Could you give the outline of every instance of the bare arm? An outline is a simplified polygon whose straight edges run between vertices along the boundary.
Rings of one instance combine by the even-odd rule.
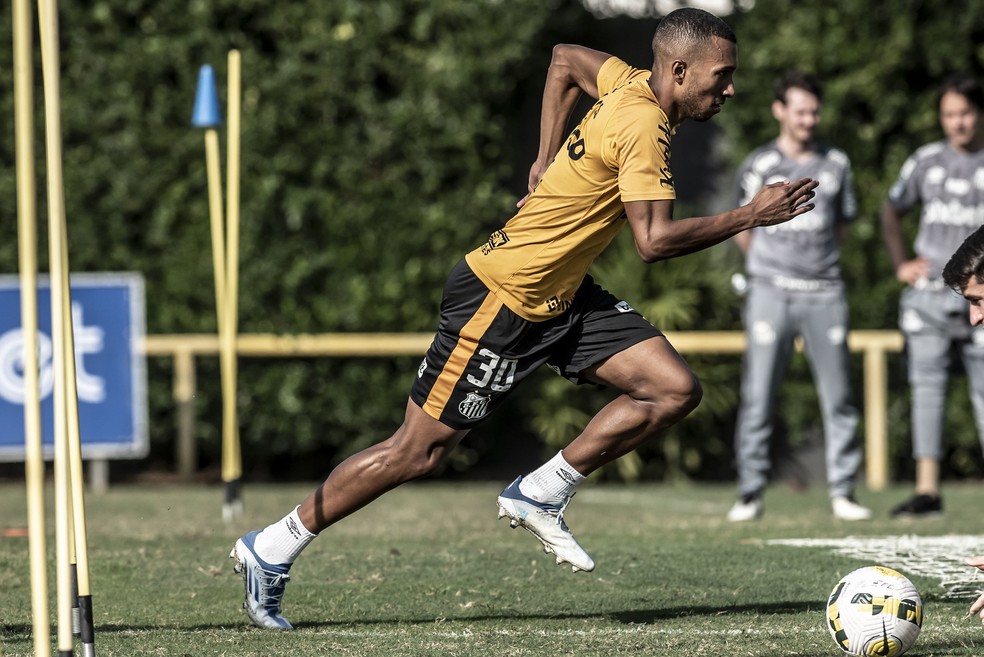
[[[626,212],[640,258],[649,263],[694,252],[709,247],[750,228],[782,223],[813,209],[814,205],[808,201],[813,198],[817,181],[806,178],[790,183],[786,182],[776,183],[763,187],[747,205],[717,215],[676,220],[672,219],[673,201],[637,201],[624,203]]]
[[[888,250],[896,277],[899,281],[911,285],[915,284],[917,280],[928,277],[928,262],[922,258],[908,259],[902,229],[902,220],[904,215],[887,201],[883,206],[881,214],[881,226],[884,241]]]
[[[597,76],[602,66],[612,55],[576,45],[559,44],[554,47],[551,61],[547,74],[542,101],[539,146],[537,158],[531,168],[528,183],[528,193],[532,191],[559,150],[565,136],[567,124],[574,107],[582,92],[598,99]],[[516,204],[520,208],[526,202],[527,195]]]
[[[749,229],[735,234],[734,238],[735,242],[741,250],[742,254],[747,255],[753,238],[752,232]]]

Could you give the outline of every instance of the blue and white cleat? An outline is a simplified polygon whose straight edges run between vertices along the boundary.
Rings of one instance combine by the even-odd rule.
[[[234,562],[234,572],[242,575],[245,589],[245,596],[243,607],[252,623],[259,627],[268,629],[289,630],[293,629],[293,625],[281,615],[281,602],[287,582],[291,581],[288,572],[291,564],[268,564],[257,556],[254,551],[254,541],[260,530],[250,532],[238,539],[230,555]]]
[[[519,489],[519,484],[523,477],[519,477],[500,494],[497,500],[499,518],[508,517],[512,528],[522,527],[535,536],[542,544],[545,552],[555,554],[557,564],[569,563],[574,571],[592,571],[595,565],[593,560],[576,541],[563,519],[563,514],[572,497],[568,497],[560,504],[548,504],[538,502],[522,494]]]

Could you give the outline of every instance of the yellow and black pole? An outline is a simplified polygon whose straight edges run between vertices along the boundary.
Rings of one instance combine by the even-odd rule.
[[[84,656],[95,656],[92,606],[89,585],[81,462],[81,448],[78,425],[78,402],[76,393],[69,274],[61,131],[59,32],[57,0],[39,0],[39,19],[44,93],[52,337],[54,374],[53,427],[55,450],[56,560],[57,589],[58,649],[60,657],[74,654],[72,607],[76,599],[80,608],[79,622]]]
[[[37,264],[37,219],[34,150],[32,38],[30,0],[14,0],[12,4],[14,49],[13,56],[18,235],[21,306],[21,330],[23,338],[25,461],[32,609],[32,634],[35,657],[50,657],[51,653],[44,497],[44,460],[42,444],[38,363]]]
[[[220,362],[222,397],[222,470],[225,492],[222,514],[227,521],[239,516],[243,509],[240,484],[242,471],[236,405],[236,299],[238,284],[238,216],[239,184],[238,172],[239,150],[238,130],[239,108],[239,52],[231,51],[229,60],[230,92],[230,124],[228,130],[227,161],[227,208],[228,216],[224,218],[218,131],[221,121],[215,76],[211,66],[205,65],[200,68],[192,120],[193,126],[205,129],[205,147],[217,323],[220,340]]]
[[[242,514],[243,508],[241,492],[242,462],[236,403],[237,391],[237,356],[239,249],[240,153],[241,85],[241,61],[239,50],[230,50],[228,54],[228,94],[226,214],[226,269],[224,318],[221,345],[221,366],[223,373],[224,394],[223,431],[223,462],[222,473],[226,488],[223,518],[229,520]]]

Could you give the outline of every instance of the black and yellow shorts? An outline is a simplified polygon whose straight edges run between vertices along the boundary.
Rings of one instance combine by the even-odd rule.
[[[545,363],[575,383],[585,383],[580,372],[637,343],[663,334],[633,309],[602,288],[588,275],[577,290],[571,307],[558,317],[542,322],[532,322],[517,315],[499,301],[462,260],[453,268],[445,286],[438,331],[419,369],[409,397],[428,414],[455,429],[468,428],[485,417],[536,368]]]

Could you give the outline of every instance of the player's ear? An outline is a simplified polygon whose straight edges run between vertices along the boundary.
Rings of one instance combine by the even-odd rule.
[[[682,60],[674,60],[671,66],[671,73],[674,81],[678,84],[683,84],[686,75],[688,67],[686,62]]]
[[[772,114],[776,121],[781,121],[785,108],[785,104],[781,101],[775,99],[772,103],[771,108]]]

